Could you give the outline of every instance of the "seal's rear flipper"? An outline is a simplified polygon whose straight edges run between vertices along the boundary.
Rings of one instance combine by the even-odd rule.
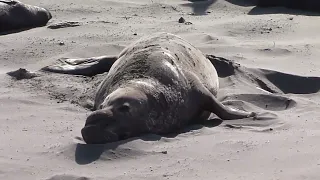
[[[229,108],[225,106],[220,102],[217,99],[201,82],[199,78],[194,74],[190,72],[185,72],[185,75],[189,77],[188,78],[191,84],[193,92],[201,102],[200,104],[202,107],[204,111],[208,111],[213,113],[215,114],[223,120],[229,120],[246,118],[251,117],[255,117],[257,113],[251,112],[247,112],[239,110]]]
[[[248,112],[235,109],[232,109],[225,106],[220,102],[217,99],[214,95],[209,92],[209,90],[205,89],[204,85],[202,90],[201,95],[203,99],[203,108],[208,111],[210,111],[214,113],[218,116],[223,120],[230,120],[246,118],[252,117],[256,117],[257,113],[253,112]]]
[[[225,106],[220,102],[218,100],[210,91],[201,84],[203,86],[199,88],[200,95],[203,97],[201,97],[203,100],[203,108],[208,111],[210,111],[214,113],[218,116],[223,120],[231,120],[247,118],[252,117],[256,117],[257,113],[253,112],[248,112],[235,109],[232,109]]]
[[[117,56],[99,56],[101,57],[81,58],[62,58],[52,65],[47,66],[41,69],[41,70],[50,72],[67,74],[80,75],[88,76],[92,76],[106,72],[108,72],[111,67],[113,64],[118,58]]]

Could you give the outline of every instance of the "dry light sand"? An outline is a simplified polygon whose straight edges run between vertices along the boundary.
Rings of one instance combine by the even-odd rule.
[[[30,180],[41,179],[45,180],[124,179],[191,179],[265,180],[286,179],[291,180],[320,179],[320,60],[319,15],[305,12],[289,10],[282,8],[260,9],[236,0],[201,3],[194,3],[182,0],[58,0],[26,0],[22,2],[48,8],[54,16],[47,24],[57,28],[40,27],[17,33],[0,36],[0,133],[0,180]],[[5,72],[25,68],[32,71],[36,71],[62,57],[85,57],[105,55],[116,55],[130,42],[142,36],[159,31],[174,33],[186,39],[205,53],[221,57],[216,65],[220,75],[221,87],[218,96],[226,104],[250,111],[269,112],[268,118],[257,121],[247,119],[236,121],[227,121],[215,127],[207,126],[194,126],[182,133],[165,137],[154,135],[147,135],[125,141],[104,145],[85,145],[81,139],[80,131],[90,111],[81,106],[88,98],[92,98],[96,86],[104,75],[99,75],[93,78],[39,72],[39,77],[16,81]],[[177,22],[183,16],[190,25]],[[56,24],[65,23],[70,26],[58,28]]]

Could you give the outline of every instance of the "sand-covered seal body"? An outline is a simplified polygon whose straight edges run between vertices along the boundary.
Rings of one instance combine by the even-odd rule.
[[[0,32],[10,31],[14,30],[18,30],[22,29],[27,28],[37,27],[46,25],[48,21],[52,18],[52,16],[50,12],[44,8],[39,7],[26,4],[16,0],[0,0]]]
[[[194,99],[190,93],[191,86],[189,78],[190,71],[195,74],[209,91],[216,96],[218,87],[218,76],[216,71],[211,62],[204,57],[200,51],[196,49],[190,44],[176,36],[165,33],[148,37],[137,42],[128,47],[120,54],[119,58],[111,68],[106,79],[101,85],[95,101],[95,108],[99,108],[100,105],[104,106],[105,100],[110,94],[120,88],[124,88],[131,87],[137,89],[141,89],[148,94],[149,97],[154,101],[149,104],[150,111],[146,120],[143,120],[148,127],[148,131],[156,133],[165,133],[181,127],[189,123],[199,112],[189,108],[196,104],[198,100]],[[186,111],[190,113],[181,113]]]
[[[168,33],[157,33],[152,35],[144,37],[128,46],[116,57],[111,57],[105,56],[99,57],[72,59],[62,59],[57,64],[42,69],[53,72],[72,74],[79,74],[91,76],[97,73],[108,71],[108,73],[99,86],[97,91],[93,108],[94,112],[88,116],[84,127],[81,132],[85,143],[103,143],[116,141],[130,137],[137,136],[144,133],[165,134],[173,132],[189,124],[200,123],[207,119],[212,112],[224,120],[245,118],[256,115],[253,113],[229,109],[219,102],[216,97],[219,86],[218,76],[216,70],[211,62],[197,49],[185,40],[175,35]]]
[[[245,112],[230,111],[215,99],[219,85],[217,72],[212,64],[201,52],[186,41],[179,37],[168,33],[158,33],[151,36],[146,37],[130,45],[120,53],[119,58],[112,66],[107,76],[100,86],[95,99],[94,108],[97,110],[89,116],[85,126],[82,130],[82,134],[86,143],[104,143],[138,135],[142,133],[150,133],[161,134],[173,132],[178,129],[189,124],[204,120],[209,117],[209,112],[213,112],[223,118],[230,119],[248,117],[252,114]]]

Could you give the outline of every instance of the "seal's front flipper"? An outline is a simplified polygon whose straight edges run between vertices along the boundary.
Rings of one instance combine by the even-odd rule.
[[[41,70],[50,72],[67,74],[80,75],[88,76],[92,76],[106,72],[108,72],[111,67],[113,64],[118,58],[117,56],[99,56],[101,57],[81,58],[62,58],[60,59],[52,65],[47,66],[41,69]]]
[[[220,102],[217,99],[207,88],[203,85],[198,77],[192,73],[189,72],[185,74],[187,75],[189,80],[192,87],[193,92],[200,101],[200,105],[204,111],[208,111],[213,113],[215,114],[223,120],[229,120],[246,118],[251,117],[255,117],[257,113],[251,112],[247,112],[239,110],[229,108],[225,106]]]

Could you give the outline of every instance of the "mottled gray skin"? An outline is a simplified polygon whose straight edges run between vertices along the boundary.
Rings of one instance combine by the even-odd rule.
[[[294,9],[308,10],[315,11],[320,11],[320,1],[318,0],[258,0],[257,2],[258,6],[270,7],[271,6],[281,6]]]
[[[22,29],[27,28],[37,27],[46,25],[47,23],[52,17],[49,11],[43,8],[35,6],[25,4],[15,0],[0,0],[0,32],[10,31],[14,30],[18,30]]]
[[[144,37],[130,45],[121,52],[119,56],[105,56],[86,58],[77,58],[73,59],[65,58],[61,59],[55,64],[42,68],[42,70],[59,73],[74,74],[92,76],[99,73],[108,72],[105,78],[98,87],[93,108],[94,112],[88,116],[84,127],[81,131],[84,141],[89,144],[106,143],[125,139],[129,137],[138,136],[144,133],[164,134],[171,133],[190,124],[201,123],[208,118],[211,113],[215,114],[223,120],[230,120],[251,117],[256,117],[256,113],[229,109],[216,99],[219,84],[217,72],[212,63],[197,49],[189,43],[181,38],[175,35],[167,33],[157,33],[152,35]]]
[[[94,106],[95,111],[87,119],[85,126],[82,130],[82,135],[86,143],[106,143],[124,139],[146,133],[164,134],[173,132],[187,125],[206,120],[212,111],[222,119],[236,119],[256,116],[255,113],[244,112],[235,110],[231,110],[224,106],[215,98],[219,87],[218,76],[214,67],[210,61],[197,49],[189,43],[177,36],[167,33],[158,33],[143,38],[126,47],[112,66],[103,82],[99,86],[95,99]]]

